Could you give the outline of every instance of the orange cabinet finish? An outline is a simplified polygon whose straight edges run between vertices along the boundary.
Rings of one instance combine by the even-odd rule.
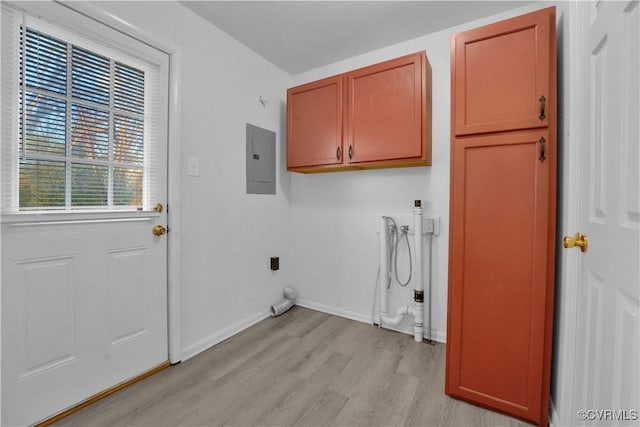
[[[341,76],[335,76],[326,79],[289,89],[287,95],[287,164],[289,168],[337,164],[342,163],[343,89]]]
[[[424,52],[416,53],[289,89],[287,111],[287,170],[297,172],[327,172],[345,170],[431,165],[431,68]]]
[[[452,75],[452,80],[456,88],[455,98],[451,99],[455,109],[455,134],[460,135],[541,127],[549,126],[548,110],[541,114],[550,102],[550,63],[556,59],[551,54],[551,27],[555,27],[555,19],[547,13],[533,13],[514,20],[504,21],[457,35],[455,39],[455,54],[452,59],[455,63],[455,70]]]
[[[423,52],[406,56],[351,72],[346,74],[347,86],[347,132],[346,136],[347,162],[353,163],[412,158],[423,160],[429,165],[431,159],[426,158],[427,153],[424,146],[425,134],[427,127],[426,119],[429,114],[425,111],[427,94],[426,80],[431,81],[431,70],[426,61],[426,56]]]
[[[452,396],[545,426],[548,420],[553,312],[555,253],[556,159],[555,7],[543,10],[454,36],[452,43],[452,124],[448,316],[445,392]],[[462,67],[467,75],[475,75],[475,64],[488,76],[490,64],[498,75],[503,64],[497,60],[480,64],[460,53],[459,48],[469,51],[459,40],[482,40],[486,47],[484,57],[494,59],[506,52],[492,52],[503,47],[502,37],[510,38],[520,28],[542,28],[542,21],[547,22],[545,33],[537,37],[547,40],[546,76],[543,80],[538,74],[529,73],[529,80],[517,77],[526,88],[547,87],[545,119],[542,127],[538,116],[536,126],[525,124],[526,118],[514,120],[512,114],[501,113],[505,105],[512,105],[513,111],[528,111],[528,106],[515,106],[523,96],[519,86],[497,96],[504,101],[501,105],[486,104],[483,119],[472,126],[466,121],[469,116],[469,82],[461,85],[457,77]],[[463,129],[466,133],[455,135],[455,129]],[[476,109],[479,101],[470,105]]]

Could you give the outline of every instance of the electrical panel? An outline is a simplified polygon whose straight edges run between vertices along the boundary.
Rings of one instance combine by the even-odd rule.
[[[276,170],[275,145],[276,133],[265,129],[246,123],[246,172],[247,194],[276,194]]]

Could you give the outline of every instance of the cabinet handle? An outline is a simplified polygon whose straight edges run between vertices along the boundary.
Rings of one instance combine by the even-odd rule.
[[[336,149],[336,157],[339,162],[341,159],[341,150],[339,145]]]
[[[349,144],[348,155],[349,160],[352,160],[353,156],[353,147],[354,146],[350,145]]]
[[[540,111],[539,119],[543,122],[546,117],[545,113],[546,111],[546,98],[543,96],[542,95],[539,99],[540,105]]]
[[[541,137],[539,141],[538,142],[540,145],[540,154],[539,158],[538,158],[541,163],[546,159],[545,154],[545,149],[546,141],[544,137]]]

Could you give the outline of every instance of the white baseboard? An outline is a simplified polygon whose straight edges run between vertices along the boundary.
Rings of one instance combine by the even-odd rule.
[[[298,299],[295,304],[297,305],[314,310],[341,317],[365,323],[371,324],[371,318],[367,316],[362,315],[359,313],[349,311],[325,305],[302,299]]]
[[[182,350],[182,361],[185,361],[190,358],[233,336],[270,316],[270,310],[264,310],[244,320],[237,322],[217,333],[199,341],[187,347]]]
[[[552,398],[550,398],[549,403],[549,408],[550,414],[549,418],[548,423],[550,427],[559,426],[561,425],[559,418],[559,414],[558,414],[556,409]]]
[[[317,303],[307,300],[301,299],[303,300],[297,300],[296,304],[307,308],[333,315],[361,322],[365,323],[372,324],[372,319],[368,316],[359,313]],[[446,333],[443,331],[432,330],[432,340],[437,342],[446,343]],[[411,335],[413,335],[413,332],[409,330],[405,330],[393,327],[388,327],[386,326],[383,328]]]

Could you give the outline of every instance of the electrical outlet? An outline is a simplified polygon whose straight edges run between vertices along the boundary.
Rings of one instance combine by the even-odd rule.
[[[424,225],[423,225],[425,234],[426,233],[431,233],[435,236],[436,236],[440,234],[440,217],[436,217],[432,218],[424,218]]]
[[[433,233],[434,231],[434,219],[432,218],[425,218],[423,220],[424,222],[423,227],[423,231],[426,233]]]

